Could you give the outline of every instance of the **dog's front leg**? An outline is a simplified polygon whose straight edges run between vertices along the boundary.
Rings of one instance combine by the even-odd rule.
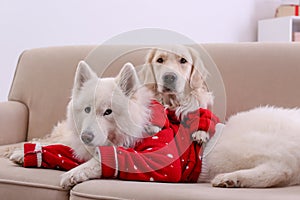
[[[88,161],[80,165],[65,173],[61,176],[61,180],[60,184],[63,188],[68,189],[77,184],[78,183],[91,179],[100,178],[101,176],[101,163],[95,158],[93,158]]]

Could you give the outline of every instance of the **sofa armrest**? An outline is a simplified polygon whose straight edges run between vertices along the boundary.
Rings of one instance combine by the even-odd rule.
[[[25,141],[27,133],[28,119],[28,111],[27,107],[23,104],[19,102],[13,101],[8,101],[6,102],[0,102],[0,145],[2,145],[20,142]]]

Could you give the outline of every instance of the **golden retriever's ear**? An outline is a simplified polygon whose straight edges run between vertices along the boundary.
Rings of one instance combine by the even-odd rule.
[[[153,48],[154,49],[149,50],[148,55],[147,53],[145,63],[149,63],[149,64],[153,62],[153,59],[156,53],[157,49]]]
[[[190,53],[192,57],[193,62],[192,65],[192,69],[190,77],[190,81],[189,83],[191,88],[194,89],[200,88],[202,87],[206,87],[205,83],[206,77],[208,73],[201,58],[196,50],[192,48],[189,48]]]
[[[139,71],[138,70],[138,75],[142,83],[148,85],[148,86],[153,85],[155,84],[155,80],[153,72],[153,68],[152,64],[154,56],[156,52],[156,49],[151,49],[146,56],[145,64],[142,66],[141,67]]]

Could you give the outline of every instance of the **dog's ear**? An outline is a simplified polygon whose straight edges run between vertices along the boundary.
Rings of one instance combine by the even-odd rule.
[[[207,71],[202,60],[197,51],[192,48],[189,48],[190,53],[192,57],[193,62],[192,65],[192,69],[189,82],[190,86],[192,89],[196,89],[202,87],[206,87],[205,82],[208,73]]]
[[[156,50],[158,49],[154,48],[150,50],[146,56],[145,64],[146,63],[151,63],[152,62],[156,52],[158,51]]]
[[[77,93],[77,92],[81,90],[82,86],[89,80],[93,78],[97,78],[97,74],[93,71],[85,61],[80,61],[77,67],[77,69],[75,75],[73,90],[73,95]]]
[[[136,71],[134,66],[130,63],[126,63],[122,68],[118,75],[117,74],[116,81],[117,85],[118,85],[126,96],[128,96],[138,89],[139,85],[140,87],[140,82]]]
[[[141,66],[139,72],[138,70],[138,75],[143,84],[148,85],[146,86],[151,87],[156,84],[153,72],[153,68],[152,63],[154,56],[157,50],[156,49],[152,49],[147,53],[144,65]]]

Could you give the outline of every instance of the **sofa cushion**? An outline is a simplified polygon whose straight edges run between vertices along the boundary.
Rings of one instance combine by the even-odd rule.
[[[64,172],[56,170],[37,169],[31,168],[23,168],[19,166],[4,158],[0,158],[0,195],[1,193],[0,199],[10,200],[19,199],[43,200],[64,199],[68,199],[68,195],[69,191],[62,189],[59,185],[60,179],[60,175]]]
[[[216,200],[220,199],[241,200],[243,199],[248,200],[258,199],[281,200],[292,200],[299,199],[300,193],[300,186],[280,188],[254,189],[241,189],[215,188],[208,184],[176,184],[140,182],[111,180],[93,180],[84,182],[76,186],[71,190],[70,197],[71,200],[106,199],[120,199],[151,200],[156,199],[163,200],[176,199],[180,200],[185,199],[195,199]]]

